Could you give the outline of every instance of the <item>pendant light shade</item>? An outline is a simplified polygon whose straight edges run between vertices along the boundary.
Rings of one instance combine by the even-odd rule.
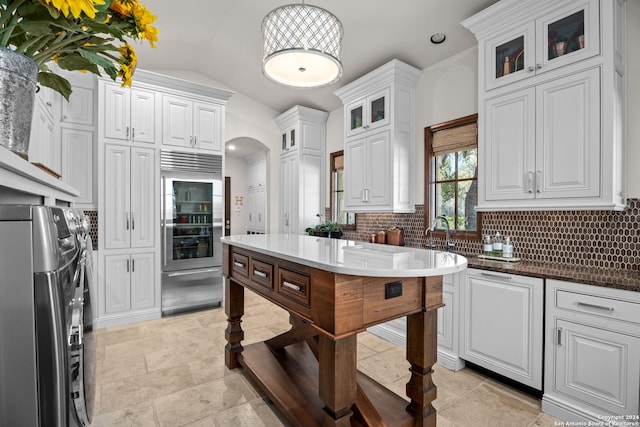
[[[323,8],[302,4],[286,5],[275,9],[266,15],[262,23],[263,41],[263,73],[270,79],[280,84],[296,87],[307,88],[326,86],[338,80],[342,76],[341,47],[343,32],[342,23],[332,14]]]

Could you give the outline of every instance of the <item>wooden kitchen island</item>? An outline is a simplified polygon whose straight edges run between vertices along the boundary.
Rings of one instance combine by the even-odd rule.
[[[285,235],[240,235],[223,237],[223,273],[225,277],[225,309],[227,316],[225,363],[231,369],[242,366],[246,375],[259,385],[293,426],[436,426],[436,411],[430,403],[436,398],[436,388],[430,376],[437,357],[437,309],[442,306],[442,275],[463,270],[468,262],[463,256],[444,252],[289,234]],[[407,315],[407,342],[406,355],[412,376],[406,386],[409,403],[357,370],[357,335],[368,327]],[[269,340],[242,347],[244,337],[241,322],[244,311],[244,287],[289,311],[292,329]]]

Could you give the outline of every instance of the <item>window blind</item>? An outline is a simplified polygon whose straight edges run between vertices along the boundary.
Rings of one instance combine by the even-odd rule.
[[[456,127],[444,129],[433,133],[431,147],[433,156],[439,156],[454,152],[462,151],[477,148],[477,123],[473,123]]]

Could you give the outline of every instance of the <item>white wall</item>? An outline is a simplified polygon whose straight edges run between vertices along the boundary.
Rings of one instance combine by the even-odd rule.
[[[416,89],[416,116],[414,170],[414,199],[416,204],[424,204],[424,128],[436,124],[477,113],[478,109],[477,62],[477,46],[462,52],[423,70]]]
[[[248,182],[247,181],[247,166],[244,159],[225,156],[225,176],[230,177],[231,183],[230,197],[231,211],[231,229],[230,231],[232,235],[241,234],[245,234],[248,226],[247,195]],[[236,205],[236,197],[243,197],[243,205]]]
[[[267,156],[267,177],[268,181],[267,210],[269,220],[266,231],[275,233],[279,231],[278,223],[279,213],[279,172],[280,150],[279,144],[280,138],[279,131],[275,123],[275,117],[281,113],[268,107],[240,93],[236,93],[229,99],[226,110],[225,142],[238,137],[246,137],[255,139],[268,147]],[[246,232],[246,224],[245,222],[243,231]],[[229,164],[226,170],[230,170]],[[248,186],[245,181],[244,187]]]

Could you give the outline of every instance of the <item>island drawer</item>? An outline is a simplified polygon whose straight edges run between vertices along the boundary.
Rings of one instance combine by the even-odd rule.
[[[305,306],[306,307],[310,307],[310,277],[297,272],[282,268],[278,268],[278,283],[277,290],[278,294]]]
[[[250,280],[254,283],[272,290],[274,286],[273,275],[273,271],[274,269],[273,264],[261,261],[252,257],[251,259],[249,272],[250,274]]]
[[[249,278],[249,257],[240,253],[234,251],[232,255],[232,274],[238,274]]]

